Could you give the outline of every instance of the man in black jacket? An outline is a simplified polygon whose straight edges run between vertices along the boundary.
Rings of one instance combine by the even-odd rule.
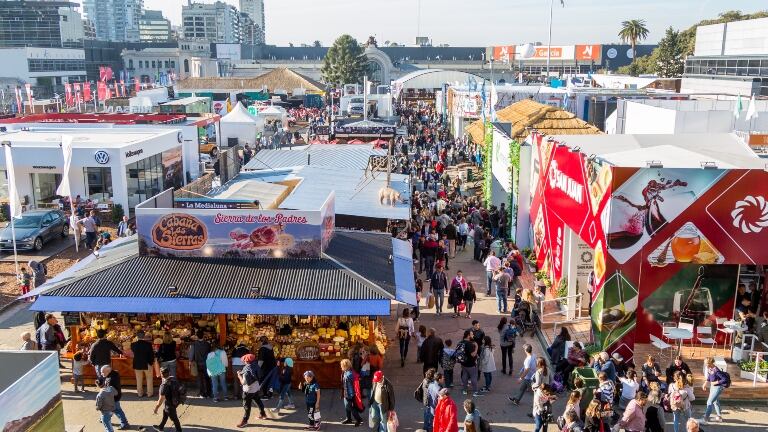
[[[433,327],[428,330],[428,336],[423,342],[421,351],[423,364],[423,372],[426,373],[431,368],[437,370],[440,362],[440,358],[443,351],[444,345],[442,339],[436,336],[436,331]]]
[[[154,392],[152,368],[154,361],[154,355],[152,345],[146,340],[144,330],[136,332],[137,340],[130,345],[134,356],[133,361],[133,368],[135,373],[137,389],[137,396],[142,398],[145,394],[148,397],[153,397]],[[146,377],[147,385],[147,393],[143,394],[143,381]]]
[[[443,305],[446,291],[448,287],[447,277],[444,272],[441,266],[437,266],[435,271],[430,280],[430,290],[435,297],[436,303],[436,313],[439,317],[442,313]]]
[[[115,408],[114,413],[120,421],[119,430],[125,430],[130,428],[130,426],[126,416],[120,405],[120,401],[122,396],[121,381],[119,373],[112,369],[110,365],[103,365],[100,369],[99,380],[109,386],[112,386],[115,390]]]
[[[121,355],[124,353],[114,343],[106,339],[106,330],[100,329],[96,331],[98,340],[93,344],[91,346],[89,353],[89,359],[95,370],[97,377],[102,377],[102,366],[111,365],[111,353],[113,352]]]
[[[259,381],[264,384],[262,389],[262,393],[266,399],[267,398],[271,397],[272,393],[269,383],[271,383],[275,373],[277,362],[274,353],[274,349],[265,335],[260,338],[261,346],[258,351]]]

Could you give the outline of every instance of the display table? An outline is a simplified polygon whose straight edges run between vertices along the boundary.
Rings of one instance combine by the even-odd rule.
[[[120,374],[121,385],[136,386],[136,381],[135,374],[132,365],[132,359],[124,357],[112,357],[112,368]],[[177,366],[176,370],[177,378],[182,381],[194,381],[195,377],[191,375],[188,366],[188,360],[177,360]],[[91,365],[87,365],[83,367],[83,376],[86,384],[93,385],[96,379],[95,368]],[[61,356],[69,360],[64,365],[71,362],[72,353],[66,353]],[[155,376],[154,380],[156,388],[160,383],[161,379]],[[153,376],[156,374],[153,371]]]
[[[292,377],[292,383],[294,388],[298,388],[299,384],[304,382],[303,375],[305,371],[311,370],[314,374],[321,388],[331,388],[336,389],[341,388],[341,370],[339,361],[330,362],[330,363],[321,360],[313,361],[307,361],[303,360],[294,362]]]

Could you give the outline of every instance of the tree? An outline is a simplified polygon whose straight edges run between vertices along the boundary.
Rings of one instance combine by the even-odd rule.
[[[321,41],[317,40],[314,41],[312,46],[315,47],[322,47],[322,45]]]
[[[647,74],[654,74],[657,62],[657,50],[654,50],[651,55],[643,56],[633,59],[633,61],[630,65],[619,67],[617,71],[620,74],[636,76]]]
[[[656,66],[655,71],[658,76],[669,78],[681,77],[684,71],[685,60],[684,55],[684,48],[681,44],[680,36],[680,32],[675,30],[670,26],[666,31],[664,38],[661,39],[658,46],[654,51],[656,55]]]
[[[649,33],[644,20],[638,19],[622,21],[622,28],[618,34],[622,41],[631,45],[633,56],[633,62],[636,55],[636,46],[639,41],[646,39]]]
[[[321,72],[322,77],[325,82],[330,84],[361,83],[362,79],[368,68],[368,62],[363,50],[356,39],[349,35],[345,34],[336,39],[333,44],[329,49],[323,61]]]

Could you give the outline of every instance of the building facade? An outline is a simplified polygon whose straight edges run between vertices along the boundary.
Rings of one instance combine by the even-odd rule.
[[[248,14],[241,12],[240,19],[242,34],[242,43],[250,45],[262,45],[265,43],[263,30],[258,24],[254,22]]]
[[[140,42],[163,42],[171,39],[171,24],[169,20],[164,17],[161,11],[145,10],[140,19],[139,24]]]
[[[207,41],[213,43],[242,43],[242,33],[240,25],[240,14],[236,7],[217,0],[214,4],[192,3],[182,6],[182,15],[183,37],[188,40]]]
[[[0,47],[32,47],[55,48],[83,48],[84,30],[80,14],[77,10],[78,4],[66,1],[1,1],[0,6]]]
[[[28,48],[8,48],[0,49],[0,55],[3,60],[3,75],[16,78],[23,82],[29,83],[35,87],[35,94],[38,99],[51,96],[55,86],[70,82],[82,82],[86,79],[85,54],[83,49],[26,47]]]
[[[124,42],[138,42],[140,39],[140,33],[139,26],[143,8],[143,0],[83,0],[83,9],[86,18],[93,23],[97,39],[105,41]]]
[[[241,13],[247,15],[256,26],[251,29],[256,31],[252,33],[248,39],[244,38],[244,42],[251,43],[250,40],[261,41],[256,44],[262,43],[261,44],[265,43],[265,21],[264,0],[240,0],[240,9]]]
[[[760,18],[698,27],[694,55],[687,58],[681,89],[685,93],[699,93],[741,95],[748,96],[753,94],[759,96],[768,96],[768,18]]]

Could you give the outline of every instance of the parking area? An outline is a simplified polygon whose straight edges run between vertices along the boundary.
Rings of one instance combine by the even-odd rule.
[[[71,234],[64,238],[57,237],[44,244],[43,248],[39,251],[29,250],[17,250],[18,260],[21,263],[25,263],[31,260],[42,261],[46,260],[56,255],[69,248],[74,247],[74,238]],[[14,255],[12,250],[0,250],[0,262],[14,262]]]

